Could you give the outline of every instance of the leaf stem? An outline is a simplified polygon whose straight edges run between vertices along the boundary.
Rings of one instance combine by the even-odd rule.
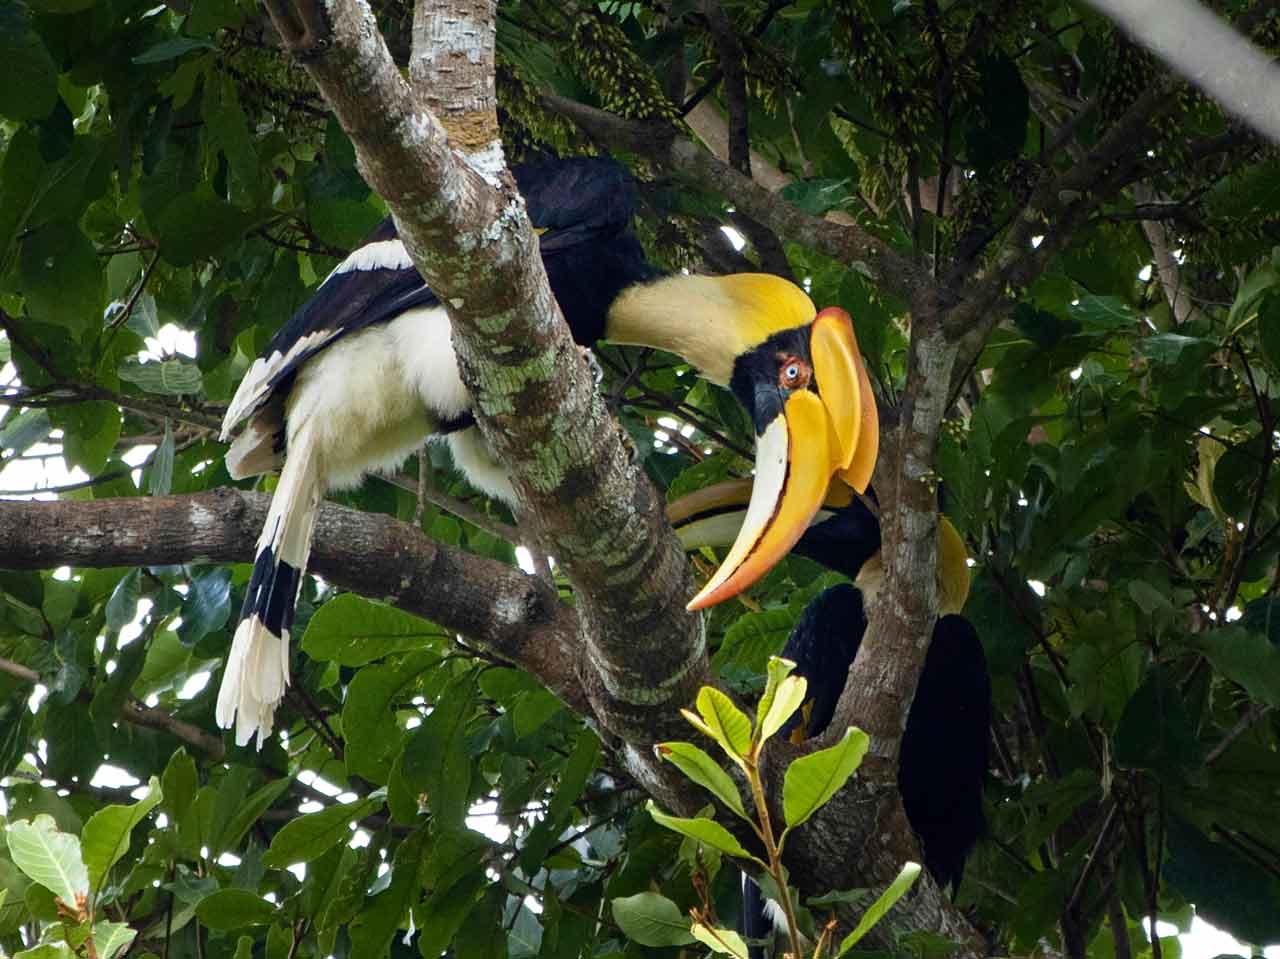
[[[753,801],[760,819],[760,834],[765,846],[768,859],[768,871],[777,886],[787,923],[793,958],[798,959],[802,956],[793,905],[783,870],[780,847],[775,841],[767,803],[755,755],[747,756],[746,774],[751,788]]]

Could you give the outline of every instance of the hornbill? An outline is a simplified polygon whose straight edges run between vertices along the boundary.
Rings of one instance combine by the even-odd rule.
[[[289,632],[321,497],[328,490],[355,487],[370,472],[396,467],[429,436],[447,440],[455,463],[476,488],[514,506],[516,496],[504,468],[493,460],[476,426],[469,396],[457,369],[448,314],[415,269],[390,217],[337,267],[273,338],[242,379],[223,421],[223,440],[242,419],[249,422],[225,455],[229,475],[238,479],[281,468],[219,691],[215,716],[221,727],[235,726],[237,744],[267,737],[289,680]],[[680,355],[709,380],[762,400],[762,413],[755,418],[758,435],[757,488],[739,540],[719,576],[690,605],[697,608],[743,590],[799,538],[834,473],[861,490],[868,483],[879,440],[874,405],[848,315],[835,308],[818,313],[806,292],[782,278],[764,274],[662,276],[647,261],[632,228],[635,188],[623,167],[608,158],[576,158],[512,169],[535,230],[552,291],[577,343],[588,346],[599,339],[661,348]]]
[[[926,867],[940,885],[958,889],[968,852],[987,827],[982,805],[991,718],[991,691],[984,651],[971,622],[959,615],[969,592],[968,557],[961,537],[946,517],[938,517],[938,580],[939,612],[904,731],[899,754],[898,785],[907,817],[920,842]],[[873,600],[883,581],[879,522],[874,512],[846,486],[834,481],[825,502],[793,550],[848,576],[856,583],[829,587],[806,607],[781,653],[808,682],[808,699],[786,730],[794,743],[822,733],[830,723],[867,627],[865,603]],[[725,545],[733,536],[751,480],[731,480],[689,495],[669,505],[668,514],[686,548]],[[768,934],[767,908],[754,882],[744,878],[744,934],[759,940]]]

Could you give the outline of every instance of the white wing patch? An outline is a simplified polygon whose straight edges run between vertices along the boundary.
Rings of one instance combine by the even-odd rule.
[[[244,376],[228,408],[223,420],[220,439],[225,442],[236,424],[262,406],[272,393],[270,382],[275,375],[301,354],[320,348],[324,344],[340,334],[341,330],[322,330],[305,335],[291,345],[286,352],[275,351],[268,356],[258,358]]]
[[[348,255],[326,278],[326,282],[337,274],[378,269],[402,270],[414,267],[412,261],[402,241],[398,238],[365,244]]]

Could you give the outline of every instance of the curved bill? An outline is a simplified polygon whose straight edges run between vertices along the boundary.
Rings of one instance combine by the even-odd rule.
[[[733,545],[743,524],[744,516],[750,500],[754,484],[752,477],[725,480],[689,493],[668,504],[666,514],[685,551],[693,551],[704,547],[723,548]],[[841,480],[833,478],[822,505],[809,522],[810,528],[831,517],[834,510],[848,507],[854,496],[853,491]]]
[[[740,593],[766,574],[797,542],[824,500],[833,468],[829,439],[830,422],[821,400],[810,391],[793,393],[785,402],[782,415],[772,421],[757,441],[756,476],[748,508],[736,541],[719,569],[687,606],[691,610],[704,609]]]
[[[814,375],[824,402],[830,412],[841,456],[837,471],[842,479],[859,493],[866,493],[878,454],[879,436],[878,413],[869,377],[858,347],[851,319],[846,311],[836,307],[828,307],[820,312],[814,322],[811,338]]]
[[[708,583],[688,604],[690,611],[706,608],[740,593],[766,574],[798,541],[822,505],[834,474],[866,474],[858,491],[864,492],[871,472],[863,463],[869,455],[872,467],[878,445],[878,421],[869,381],[859,355],[851,321],[846,311],[830,307],[817,314],[810,332],[810,354],[816,391],[805,389],[790,393],[781,405],[781,411],[757,438],[756,473],[745,518],[726,559]]]

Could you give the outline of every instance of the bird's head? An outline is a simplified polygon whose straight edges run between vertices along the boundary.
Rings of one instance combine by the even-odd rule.
[[[837,308],[827,308],[803,325],[772,333],[736,357],[729,387],[751,416],[756,438],[755,478],[741,529],[724,562],[687,608],[703,609],[738,594],[770,570],[800,539],[820,509],[835,477],[861,493],[867,488],[878,450],[878,420],[875,401],[848,314]]]
[[[695,610],[714,605],[752,585],[795,545],[821,505],[834,476],[860,492],[866,489],[878,451],[879,433],[875,401],[848,313],[836,307],[817,311],[808,295],[793,283],[771,274],[739,274],[717,277],[676,275],[625,290],[610,309],[606,337],[616,342],[656,346],[685,357],[706,379],[729,387],[751,416],[756,440],[755,481],[738,537],[718,571],[688,606]]]

